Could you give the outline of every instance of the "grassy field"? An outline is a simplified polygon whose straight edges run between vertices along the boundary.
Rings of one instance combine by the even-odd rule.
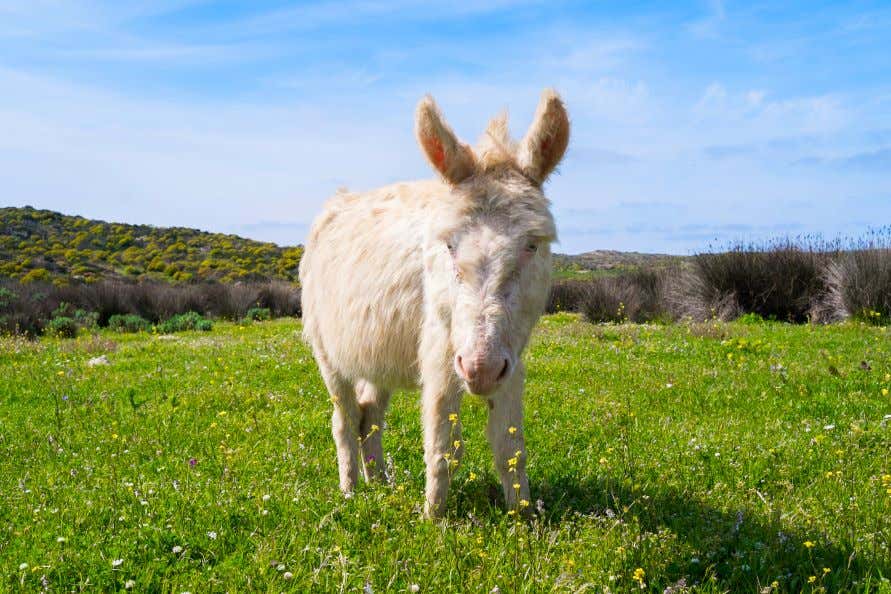
[[[0,590],[103,591],[399,591],[448,592],[589,591],[716,592],[891,591],[891,330],[860,325],[825,327],[743,322],[663,326],[593,326],[568,315],[544,317],[528,354],[527,441],[535,520],[527,523],[505,513],[484,436],[485,407],[469,397],[462,408],[467,454],[454,479],[447,520],[438,524],[421,520],[423,472],[417,393],[396,395],[384,439],[391,458],[393,485],[362,486],[350,500],[338,494],[328,397],[295,320],[282,320],[249,325],[217,324],[212,332],[165,336],[100,334],[72,340],[0,338]],[[88,363],[103,355],[108,364]]]

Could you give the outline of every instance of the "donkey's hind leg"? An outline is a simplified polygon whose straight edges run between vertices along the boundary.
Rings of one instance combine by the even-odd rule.
[[[359,429],[362,446],[362,454],[364,474],[366,481],[370,482],[376,479],[386,480],[386,465],[383,455],[382,441],[383,419],[390,400],[390,392],[379,388],[367,381],[361,380],[356,385],[356,392],[361,413],[361,418]]]
[[[324,357],[317,357],[320,370],[333,403],[332,424],[332,433],[336,447],[339,473],[339,482],[341,491],[345,493],[351,493],[356,485],[358,474],[359,426],[361,418],[361,413],[353,383],[346,380],[330,367]]]

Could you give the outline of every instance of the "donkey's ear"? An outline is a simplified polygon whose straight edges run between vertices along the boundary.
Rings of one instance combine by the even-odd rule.
[[[558,94],[552,89],[544,89],[532,125],[520,144],[517,157],[517,162],[522,171],[530,178],[541,185],[559,163],[563,156],[569,142],[570,124],[566,110]]]
[[[474,173],[476,169],[475,159],[472,149],[468,146],[460,142],[442,117],[433,99],[428,94],[419,103],[416,110],[416,136],[421,147],[430,163],[443,177],[449,183],[455,185],[463,181]]]

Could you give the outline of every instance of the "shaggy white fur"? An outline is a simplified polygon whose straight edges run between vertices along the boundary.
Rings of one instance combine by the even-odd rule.
[[[421,386],[427,485],[425,515],[442,515],[450,478],[462,454],[460,400],[465,391],[483,396],[490,406],[487,433],[509,508],[522,510],[529,497],[525,465],[522,400],[524,376],[521,354],[547,301],[551,270],[550,243],[556,239],[555,224],[540,186],[561,160],[569,140],[569,119],[556,92],[545,89],[530,131],[518,144],[509,139],[506,114],[492,121],[475,150],[460,142],[446,124],[432,98],[421,99],[416,112],[416,132],[420,146],[442,180],[400,183],[361,194],[342,192],[330,199],[313,225],[300,268],[305,332],[335,406],[332,421],[342,491],[350,492],[357,482],[360,450],[366,480],[384,476],[381,436],[384,415],[392,390]]]

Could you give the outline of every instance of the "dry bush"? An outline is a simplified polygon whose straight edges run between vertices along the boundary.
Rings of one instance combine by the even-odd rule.
[[[822,298],[815,303],[811,311],[811,317],[815,322],[830,323],[852,318],[878,324],[886,324],[891,322],[891,247],[867,247],[842,253],[825,267],[823,278],[827,290]]]
[[[548,304],[546,308],[546,313],[569,312],[577,312],[581,311],[581,303],[590,285],[590,281],[576,280],[558,280],[553,283],[550,292]]]
[[[824,271],[834,252],[821,245],[805,242],[801,245],[787,239],[762,246],[735,246],[727,252],[698,254],[694,257],[692,270],[677,280],[670,291],[672,307],[676,314],[699,320],[710,318],[731,319],[743,313],[755,313],[765,318],[793,322],[806,322],[812,308],[825,292]]]
[[[581,311],[587,320],[593,322],[618,322],[627,321],[640,322],[663,321],[670,317],[665,300],[666,271],[642,269],[617,276],[597,278],[591,281],[582,302]]]
[[[57,286],[46,283],[21,284],[11,280],[0,281],[0,332],[33,336],[42,334],[56,311],[65,303],[70,311],[96,312],[100,326],[106,326],[112,315],[137,315],[156,324],[177,315],[192,311],[207,317],[230,319],[240,319],[253,307],[264,307],[269,309],[273,316],[292,316],[301,314],[299,288],[284,281],[227,284],[215,282],[175,285],[159,282],[128,283],[119,281],[103,281],[98,283]]]
[[[586,280],[566,280],[556,282],[552,287],[547,311],[551,313],[561,311],[581,312],[590,322],[620,322],[625,321],[646,322],[669,319],[669,314],[665,299],[665,287],[668,274],[665,270],[644,269],[615,276],[607,276]]]

